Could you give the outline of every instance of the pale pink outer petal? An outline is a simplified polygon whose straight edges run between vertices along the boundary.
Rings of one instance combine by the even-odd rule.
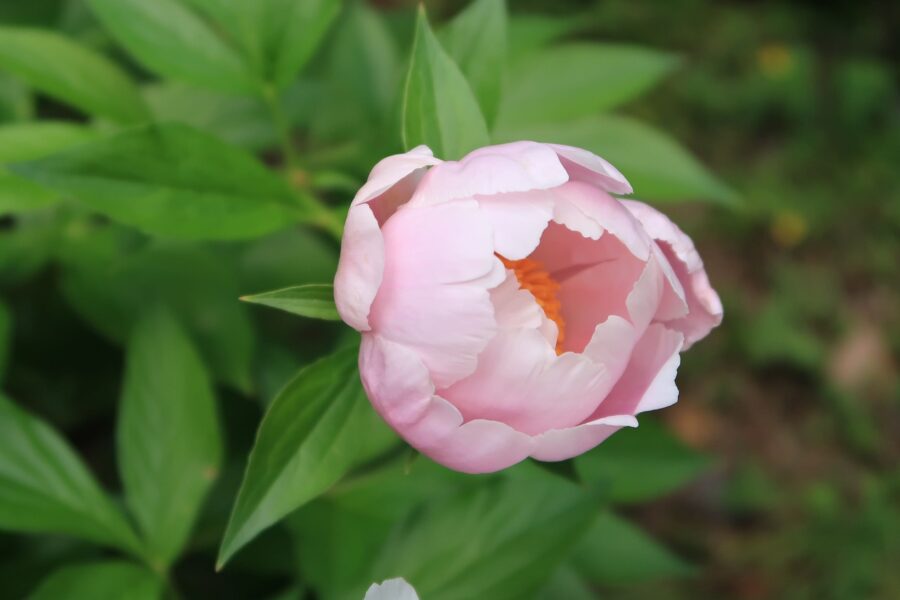
[[[591,418],[600,418],[624,414],[635,415],[648,410],[654,410],[674,404],[679,396],[675,380],[685,336],[679,332],[668,329],[663,324],[655,323],[648,328],[635,346],[627,367],[615,386]]]
[[[359,331],[368,331],[370,327],[368,316],[382,280],[384,268],[384,244],[377,220],[368,205],[364,204],[350,208],[345,225],[341,247],[341,255],[334,282],[335,301],[339,314],[346,323]]]
[[[491,341],[478,358],[478,367],[472,375],[445,389],[440,390],[440,394],[458,408],[466,420],[485,419],[506,423],[518,431],[535,436],[550,429],[572,426],[584,421],[596,408],[599,402],[611,388],[615,380],[607,377],[604,368],[583,355],[569,352],[558,355],[540,331],[534,329],[502,330]]]
[[[532,445],[531,438],[505,424],[494,421],[478,420],[463,423],[463,416],[451,403],[436,395],[427,369],[414,351],[373,334],[364,334],[360,354],[360,375],[368,396],[377,412],[411,445],[437,462],[455,470],[470,473],[492,472],[511,466],[527,457]]]
[[[370,201],[386,191],[400,181],[416,170],[440,164],[441,160],[434,157],[431,150],[427,146],[421,145],[405,153],[389,156],[383,159],[373,167],[367,181],[358,191],[352,202],[353,206]]]
[[[534,447],[531,456],[538,460],[551,462],[565,460],[581,454],[597,446],[622,427],[634,427],[638,425],[637,420],[632,415],[617,415],[594,420],[571,428],[551,430],[534,438]]]
[[[460,200],[436,206],[420,208],[407,205],[399,209],[382,227],[385,255],[382,281],[368,316],[371,328],[382,336],[416,350],[440,387],[447,386],[474,371],[478,356],[497,330],[489,290],[504,281],[506,271],[493,252],[493,233],[474,200]]]
[[[456,199],[507,193],[549,189],[565,183],[569,177],[556,154],[549,146],[533,142],[515,142],[481,148],[470,153],[458,161],[448,161],[434,167],[427,172],[410,201],[414,205],[433,205]]]
[[[413,587],[402,578],[393,578],[395,579],[384,580],[381,584],[373,583],[367,590],[363,600],[419,600],[419,596]]]
[[[636,201],[623,201],[624,205],[642,222],[649,235],[657,240],[662,252],[672,266],[672,271],[682,287],[688,310],[687,315],[673,319],[671,314],[661,314],[656,317],[669,327],[685,334],[685,350],[708,334],[712,329],[720,324],[723,316],[723,307],[718,295],[710,284],[701,259],[691,239],[685,234],[664,214],[646,204]]]
[[[518,260],[527,257],[539,244],[541,236],[554,214],[554,198],[552,190],[534,190],[526,192],[512,192],[487,196],[476,196],[479,206],[494,230],[494,246],[497,253],[510,260]]]
[[[651,249],[652,241],[641,224],[620,201],[602,190],[582,181],[571,181],[553,190],[553,196],[556,201],[555,208],[554,221],[563,225],[587,238],[596,240],[606,231],[617,237],[636,258],[643,261],[648,260]]]
[[[638,423],[634,415],[649,410],[659,409],[675,403],[679,395],[675,380],[684,337],[678,332],[672,331],[659,324],[652,324],[646,331],[634,348],[627,367],[613,389],[586,423],[566,429],[550,431],[536,438],[532,456],[540,460],[553,461],[564,460],[580,454],[598,445],[623,426],[635,427]]]
[[[584,181],[611,193],[620,194],[632,194],[632,187],[621,173],[614,166],[604,159],[586,150],[570,146],[554,144],[547,145],[555,150],[570,176],[574,180]]]

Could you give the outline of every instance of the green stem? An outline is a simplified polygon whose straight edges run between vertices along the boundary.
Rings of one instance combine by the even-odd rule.
[[[284,160],[288,168],[297,168],[299,164],[299,158],[295,151],[291,140],[290,131],[290,125],[285,115],[281,104],[281,100],[276,87],[270,84],[265,84],[262,89],[262,96],[268,108],[280,142]]]
[[[296,188],[293,178],[293,174],[300,170],[300,161],[292,143],[290,125],[282,108],[281,99],[275,86],[271,84],[263,84],[262,89],[262,96],[268,108],[279,139],[286,168],[285,175],[292,188]],[[300,203],[312,213],[312,223],[327,232],[340,242],[344,226],[331,209],[306,190],[300,190],[296,196]]]

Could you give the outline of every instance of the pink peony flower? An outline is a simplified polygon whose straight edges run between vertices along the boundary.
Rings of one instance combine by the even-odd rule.
[[[722,304],[710,285],[693,242],[663,214],[641,202],[620,200],[610,194],[630,194],[631,186],[610,163],[584,150],[567,146],[518,142],[478,149],[457,162],[439,160],[424,146],[379,161],[354,199],[347,218],[335,288],[335,302],[344,321],[362,333],[360,368],[363,385],[375,409],[412,446],[448,468],[471,473],[497,471],[530,457],[546,461],[564,460],[593,448],[622,427],[635,427],[637,413],[669,406],[678,399],[675,378],[680,352],[708,334],[722,320]]]

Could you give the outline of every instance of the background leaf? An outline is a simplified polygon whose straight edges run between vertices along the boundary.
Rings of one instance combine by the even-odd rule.
[[[256,0],[252,2],[235,2],[231,0],[186,0],[227,31],[232,41],[242,49],[248,62],[253,66],[260,79],[284,88],[290,83],[309,60],[322,41],[340,11],[341,0]]]
[[[602,446],[575,459],[576,470],[585,481],[609,486],[608,494],[611,501],[619,503],[632,503],[650,500],[672,492],[700,474],[710,464],[708,459],[685,446],[671,435],[662,425],[652,419],[643,419],[638,428],[621,432],[607,440]]]
[[[470,4],[452,20],[442,32],[440,38],[448,53],[459,67],[470,84],[488,124],[492,123],[497,112],[506,63],[507,49],[507,14],[505,0],[476,0]]]
[[[12,339],[12,329],[13,325],[11,312],[6,304],[0,301],[0,384],[2,384],[6,370]]]
[[[251,387],[251,365],[254,346],[254,334],[247,310],[238,300],[239,286],[236,275],[219,256],[209,250],[189,245],[155,245],[129,253],[129,240],[111,232],[89,228],[79,231],[72,226],[68,235],[77,236],[62,247],[63,263],[62,292],[79,315],[110,339],[124,344],[144,307],[157,304],[168,307],[191,334],[207,363],[218,378],[248,393]]]
[[[498,129],[510,128],[577,118],[612,109],[640,95],[671,71],[677,62],[673,55],[641,47],[598,43],[584,44],[571,43],[546,49],[516,62],[511,68],[508,87],[505,91],[498,118]]]
[[[285,183],[249,156],[215,138],[182,125],[171,124],[138,128],[96,141],[50,157],[16,165],[11,169],[23,177],[72,197],[113,219],[151,234],[190,239],[232,239],[253,237],[285,227],[304,218],[310,212],[295,204]]]
[[[165,311],[152,309],[135,326],[126,354],[126,369],[117,427],[117,454],[127,501],[141,528],[149,561],[163,569],[177,557],[187,540],[198,511],[209,488],[218,475],[222,454],[222,443],[215,398],[205,367],[177,321]]]
[[[131,600],[159,600],[163,595],[163,582],[158,576],[144,568],[130,562],[109,560],[101,562],[83,563],[64,567],[54,572],[29,596],[29,600],[120,600],[124,598]]]
[[[691,573],[690,567],[683,561],[631,523],[611,512],[607,512],[598,517],[573,553],[573,561],[578,571],[592,583],[605,585],[646,582],[657,579],[684,576]]]
[[[221,566],[239,549],[264,529],[329,488],[352,468],[394,443],[394,436],[373,410],[365,396],[356,371],[358,349],[350,346],[302,369],[271,404],[260,426],[244,479],[223,540],[218,561]]]
[[[0,126],[0,213],[15,213],[43,208],[52,204],[58,199],[57,194],[7,171],[2,165],[15,162],[36,159],[93,139],[97,135],[91,130],[82,126],[64,122],[43,121],[43,122],[22,123]]]
[[[331,284],[308,284],[241,297],[242,301],[274,307],[301,316],[329,320],[340,320],[334,300],[334,290]]]
[[[432,600],[474,598],[513,599],[526,597],[540,588],[571,549],[592,519],[596,500],[591,493],[555,478],[540,475],[526,478],[512,478],[486,485],[452,496],[404,522],[382,548],[373,567],[371,581],[380,581],[388,577],[402,576],[414,586],[421,596]]]
[[[223,40],[196,14],[177,0],[156,0],[149,2],[142,0],[88,0],[88,4],[112,36],[120,43],[145,67],[161,76],[223,91],[255,92],[260,88],[248,66],[237,53]]]
[[[138,123],[147,120],[148,114],[138,92],[129,79],[116,65],[100,55],[56,33],[33,29],[0,27],[0,69],[6,70],[23,79],[31,86],[63,102],[71,105],[91,115],[107,117],[121,123]]]
[[[402,112],[403,145],[409,149],[424,143],[434,151],[435,155],[445,159],[458,159],[467,152],[488,143],[487,127],[471,89],[459,68],[445,52],[431,30],[424,9],[420,8],[417,21],[411,60],[405,87]]]
[[[511,141],[521,139],[532,139],[538,141],[562,143],[586,148],[608,160],[626,176],[634,188],[636,198],[659,201],[698,199],[716,200],[730,204],[737,201],[734,192],[717,179],[674,139],[650,126],[630,118],[616,115],[599,115],[572,122],[550,124],[524,125],[496,131],[497,141]]]
[[[8,399],[0,394],[0,528],[16,531],[60,533],[114,546],[130,552],[136,552],[138,542],[132,530],[121,514],[105,495],[89,472],[64,439],[48,425],[19,408]]]

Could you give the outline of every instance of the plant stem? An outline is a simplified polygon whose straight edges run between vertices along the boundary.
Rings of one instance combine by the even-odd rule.
[[[281,100],[276,87],[271,84],[264,84],[262,91],[262,96],[269,110],[275,129],[280,141],[284,162],[288,168],[297,168],[299,165],[299,161],[291,140],[290,131],[290,125],[285,115],[281,104]]]
[[[300,171],[300,161],[292,143],[290,125],[285,115],[277,89],[274,85],[267,83],[262,86],[262,96],[269,110],[277,134],[279,138],[286,170],[285,175],[292,188],[297,187],[293,179],[294,173]],[[300,189],[295,196],[312,214],[311,222],[333,236],[338,242],[342,239],[343,225],[330,208],[324,204],[307,190]]]

